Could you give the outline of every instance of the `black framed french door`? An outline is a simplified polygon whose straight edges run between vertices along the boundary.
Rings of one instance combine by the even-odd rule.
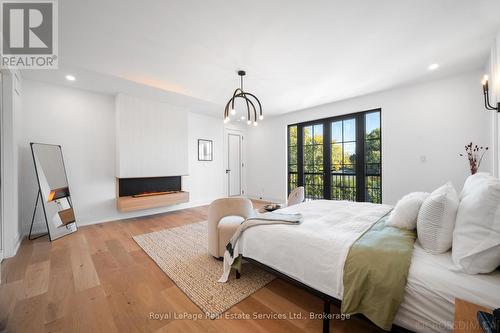
[[[367,111],[295,124],[288,125],[288,192],[299,186],[304,186],[307,200],[324,199],[382,202],[381,174],[381,109]]]

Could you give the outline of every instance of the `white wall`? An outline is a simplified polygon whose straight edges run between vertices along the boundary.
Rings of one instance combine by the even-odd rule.
[[[484,74],[487,74],[489,78],[489,86],[490,104],[495,107],[500,100],[500,32],[499,32],[496,39],[492,44],[489,57],[484,69]],[[500,113],[492,110],[487,110],[483,108],[491,117],[491,124],[492,138],[491,147],[493,148],[492,155],[492,160],[493,164],[492,168],[492,172],[495,176],[499,177],[500,155],[499,149],[500,145]]]
[[[0,176],[2,193],[1,198],[1,211],[3,223],[3,229],[1,233],[2,239],[0,250],[1,253],[0,258],[14,256],[20,243],[22,234],[19,219],[19,197],[18,186],[19,182],[18,163],[19,157],[18,147],[20,118],[19,118],[22,106],[21,93],[22,95],[21,82],[21,78],[17,72],[11,72],[7,70],[2,70],[2,102],[1,127],[0,131],[2,146],[0,150],[1,156],[2,171]]]
[[[497,35],[496,42],[494,46],[495,50],[494,54],[495,58],[493,65],[494,77],[493,85],[494,89],[494,101],[500,104],[500,31]],[[494,131],[496,142],[496,156],[498,157],[495,170],[497,178],[499,176],[500,160],[500,155],[499,151],[500,143],[500,109],[498,113],[492,112],[493,119],[496,119],[496,126],[494,126]]]
[[[248,131],[248,168],[247,172],[248,194],[253,197],[283,201],[286,197],[286,129],[288,124],[377,108],[382,108],[383,203],[394,203],[403,195],[412,191],[430,191],[449,180],[460,190],[468,173],[467,162],[458,156],[469,141],[482,145],[489,145],[491,141],[491,115],[483,110],[482,94],[480,83],[482,72],[475,71],[440,80],[404,87],[312,108],[264,120],[257,130]],[[482,171],[490,171],[492,166],[487,156],[481,168]]]
[[[20,145],[21,199],[21,219],[26,231],[29,227],[33,206],[36,198],[37,186],[29,142],[49,143],[62,145],[68,179],[75,211],[79,221],[88,222],[115,216],[115,145],[114,100],[112,96],[101,95],[74,89],[25,80],[23,95],[22,132],[22,140]],[[37,216],[37,225],[43,225],[41,210]]]
[[[190,192],[190,202],[185,204],[129,213],[121,213],[117,211],[115,204],[115,115],[114,96],[103,95],[82,90],[33,81],[25,80],[23,97],[24,103],[22,118],[22,135],[20,147],[21,157],[20,163],[21,193],[21,220],[24,226],[24,233],[28,230],[37,188],[32,158],[29,148],[29,141],[62,144],[63,151],[78,224],[82,225],[136,216],[158,213],[207,203],[216,198],[224,196],[222,184],[224,175],[222,158],[223,124],[220,119],[189,112],[188,117],[188,134],[189,176],[183,177],[184,189]],[[214,139],[214,162],[197,162],[197,142],[198,138]],[[37,223],[42,226],[42,215],[38,214]]]
[[[188,129],[187,110],[165,103],[123,94],[119,94],[116,98],[116,135],[117,171],[116,176],[120,178],[180,176],[188,174],[187,135]]]
[[[195,202],[202,201],[208,201],[225,196],[224,179],[225,177],[223,157],[223,125],[222,118],[217,118],[196,113],[188,113],[188,154],[189,176],[183,178],[185,189],[190,192],[190,200]],[[213,161],[198,161],[198,139],[205,139],[213,141]]]
[[[489,61],[485,72],[489,75],[490,95],[490,103],[495,107],[499,101],[500,103],[500,32],[499,32],[496,39],[494,44],[492,46]],[[495,170],[497,177],[499,172],[498,167],[500,164],[500,154],[498,151],[498,147],[500,147],[500,113],[493,111],[487,111],[491,114],[492,120],[492,129],[496,140],[495,145],[497,149],[496,154],[496,160],[498,161]]]

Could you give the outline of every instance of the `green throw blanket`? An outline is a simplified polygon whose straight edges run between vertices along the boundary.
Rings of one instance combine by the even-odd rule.
[[[416,238],[416,232],[385,225],[388,217],[387,215],[382,218],[358,239],[352,246],[348,254],[344,267],[343,280],[344,290],[342,304],[342,313],[349,314],[361,313],[378,326],[385,330],[390,330],[400,304],[403,300],[405,288],[413,250],[413,245]]]

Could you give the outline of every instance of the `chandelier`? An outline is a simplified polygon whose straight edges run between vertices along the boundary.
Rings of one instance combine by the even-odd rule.
[[[253,125],[256,126],[258,125],[258,119],[263,121],[263,116],[261,103],[256,96],[243,90],[243,78],[246,74],[246,71],[240,70],[237,72],[240,77],[240,87],[235,90],[232,96],[227,103],[225,107],[224,114],[224,123],[228,123],[230,120],[230,115],[236,115],[236,111],[234,107],[235,101],[238,97],[239,98],[243,99],[246,105],[247,112],[247,116],[241,116],[241,120],[247,119],[247,123],[248,125],[252,124],[252,115],[253,117]],[[257,113],[256,105],[257,103],[259,111]]]

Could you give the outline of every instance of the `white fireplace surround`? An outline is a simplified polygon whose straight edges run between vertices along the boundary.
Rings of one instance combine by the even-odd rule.
[[[186,110],[165,103],[122,94],[118,94],[115,101],[116,115],[116,178],[180,176],[188,175],[188,119]]]

